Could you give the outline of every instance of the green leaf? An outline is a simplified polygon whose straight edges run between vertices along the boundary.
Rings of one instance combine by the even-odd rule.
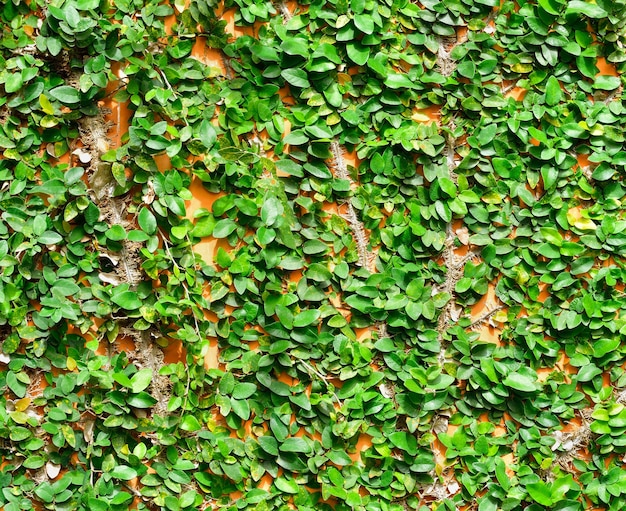
[[[180,423],[180,427],[183,431],[194,432],[200,430],[202,427],[198,420],[194,416],[190,415],[186,415],[181,419]]]
[[[149,408],[155,405],[159,401],[149,394],[145,392],[139,392],[128,397],[126,401],[127,404],[133,407],[142,409]]]
[[[74,105],[80,102],[80,94],[78,90],[70,86],[60,86],[52,89],[48,92],[51,96],[59,101],[64,104],[70,105]]]
[[[362,14],[356,14],[354,17],[354,23],[357,29],[366,34],[373,34],[375,26],[371,15],[364,13]]]
[[[593,86],[594,89],[606,90],[608,91],[617,89],[620,85],[621,81],[619,77],[607,75],[600,75],[595,78]]]
[[[546,105],[553,106],[557,104],[561,101],[563,96],[559,81],[555,76],[551,75],[546,82],[545,95]]]
[[[540,230],[541,235],[544,240],[558,247],[562,245],[563,241],[563,237],[557,229],[552,227],[541,227]]]
[[[284,475],[274,479],[274,484],[278,490],[285,493],[292,494],[299,494],[299,485],[291,478],[287,479]]]
[[[377,350],[384,353],[393,352],[397,350],[397,348],[392,338],[390,337],[384,337],[375,342],[374,346]]]
[[[285,452],[291,452],[298,453],[309,454],[312,450],[310,446],[303,438],[299,437],[289,437],[283,442],[279,445],[280,451]]]
[[[615,350],[619,347],[620,343],[620,338],[615,338],[613,339],[601,339],[593,343],[594,357],[596,358],[600,358],[611,352]]]
[[[209,236],[213,233],[214,228],[217,223],[215,219],[212,215],[208,215],[202,217],[198,219],[195,225],[190,234],[195,237],[201,238]]]
[[[134,479],[137,475],[137,471],[133,468],[129,466],[125,465],[117,465],[112,469],[110,473],[111,477],[121,480],[128,481]]]
[[[79,10],[89,10],[96,9],[98,8],[100,4],[100,0],[77,0],[76,4],[76,8]]]
[[[151,235],[155,234],[157,229],[157,223],[156,218],[152,212],[147,208],[143,207],[139,213],[138,218],[138,223],[140,227],[146,234]]]
[[[113,241],[121,241],[126,239],[127,234],[123,226],[118,224],[114,224],[109,227],[105,234],[107,238]]]
[[[131,388],[132,384],[130,380],[127,375],[121,372],[114,372],[111,377],[114,381],[127,388]]]
[[[370,53],[369,47],[363,45],[355,41],[356,42],[351,42],[346,45],[346,49],[348,57],[356,64],[362,66],[366,64],[369,59]]]
[[[521,374],[517,372],[511,372],[502,382],[504,385],[513,389],[524,392],[535,392],[538,388],[536,380],[528,376]]]
[[[7,385],[12,392],[19,398],[25,397],[28,385],[20,379],[16,373],[12,371],[9,371],[6,376]]]
[[[456,68],[458,73],[462,76],[471,80],[474,78],[476,71],[476,67],[473,61],[469,60],[464,61],[459,63]]]
[[[321,241],[316,239],[312,239],[305,242],[303,246],[303,250],[304,254],[309,255],[318,255],[327,253],[329,251],[329,247],[325,243]]]
[[[46,231],[40,235],[38,239],[39,243],[47,245],[53,245],[61,242],[63,238],[57,232],[51,231]]]
[[[136,310],[140,308],[142,304],[141,300],[139,300],[137,292],[132,291],[126,291],[113,295],[111,299],[115,304],[127,310]]]
[[[552,245],[548,243],[543,243],[535,247],[537,252],[545,257],[552,259],[560,259],[560,253],[559,248]]]
[[[603,18],[608,16],[607,12],[595,3],[590,2],[582,0],[570,0],[567,4],[567,8],[565,12],[566,16],[574,14],[577,15],[583,15],[592,18]]]
[[[298,55],[307,58],[309,55],[308,40],[298,37],[292,38],[286,38],[281,44],[281,48],[286,54],[291,55]]]
[[[251,48],[251,53],[258,59],[264,61],[277,62],[280,60],[278,54],[276,50],[270,46],[259,44],[254,44]]]
[[[538,2],[541,7],[548,13],[554,15],[559,15],[563,2],[558,0],[539,0]]]
[[[309,82],[307,73],[303,69],[291,68],[289,69],[285,69],[281,71],[281,75],[289,84],[293,86],[302,88],[306,88],[310,87],[310,82]]]
[[[287,135],[283,140],[284,144],[297,145],[301,145],[305,144],[309,141],[309,137],[305,134],[304,130],[294,130]]]
[[[608,163],[602,162],[593,172],[591,177],[595,180],[600,181],[606,181],[612,178],[616,171],[615,169],[611,167]]]
[[[146,389],[150,384],[152,380],[152,369],[147,368],[143,368],[134,374],[130,379],[131,389],[133,393],[137,393],[142,391]]]
[[[530,496],[538,503],[545,506],[551,506],[555,503],[552,498],[552,493],[550,487],[544,481],[539,481],[534,483],[530,483],[525,486]]]
[[[263,450],[269,454],[276,456],[279,454],[278,443],[274,437],[268,436],[262,436],[257,438],[258,443]]]
[[[275,161],[276,169],[289,175],[295,177],[303,177],[304,175],[301,165],[292,160],[287,159]],[[256,210],[253,214],[256,215]]]
[[[476,137],[478,141],[481,146],[485,146],[489,144],[493,141],[496,134],[497,128],[497,124],[490,124],[483,127],[479,132]]]
[[[319,309],[310,309],[301,312],[295,316],[293,323],[294,328],[296,328],[308,326],[314,323],[320,318],[321,312]]]
[[[18,91],[22,88],[23,84],[22,73],[20,72],[13,73],[8,73],[6,78],[5,85],[5,91],[8,93],[13,93]]]
[[[277,197],[273,196],[268,196],[265,200],[261,209],[261,219],[267,227],[270,227],[277,223],[278,219],[282,216],[284,212],[284,208],[281,202]]]
[[[443,192],[451,198],[456,197],[457,192],[457,188],[452,180],[446,177],[439,177],[437,181]]]
[[[390,434],[389,439],[394,446],[399,449],[406,451],[409,455],[414,456],[418,453],[418,447],[417,440],[415,436],[407,432],[401,431],[403,432],[398,431]]]
[[[231,234],[237,229],[237,224],[233,220],[227,219],[222,219],[217,222],[214,227],[212,236],[219,239],[228,237]]]
[[[52,503],[54,500],[56,494],[52,486],[49,482],[45,481],[39,485],[33,492],[45,503]]]
[[[595,57],[586,57],[582,55],[576,57],[576,63],[579,70],[586,77],[591,79],[595,79],[596,75],[599,71],[596,65],[597,61]]]
[[[253,383],[245,382],[235,384],[232,394],[232,397],[236,399],[245,399],[250,397],[257,391],[257,386]]]
[[[249,420],[251,413],[250,404],[245,400],[231,399],[231,403],[232,409],[235,413],[239,417],[244,420]]]
[[[341,450],[333,449],[327,453],[329,460],[334,464],[338,466],[350,466],[353,462],[349,455],[345,451]]]
[[[602,374],[602,370],[594,364],[587,364],[582,367],[579,370],[576,378],[578,382],[585,382],[590,381],[598,375]]]
[[[276,314],[280,322],[286,329],[291,330],[293,327],[293,322],[294,316],[292,312],[288,308],[281,304],[276,305]]]

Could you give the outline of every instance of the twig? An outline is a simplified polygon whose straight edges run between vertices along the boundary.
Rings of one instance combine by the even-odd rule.
[[[501,305],[496,305],[489,309],[481,313],[477,318],[472,320],[471,325],[470,323],[469,328],[473,329],[478,327],[482,325],[482,323],[488,319],[501,309],[503,309],[503,305],[499,304]]]
[[[280,1],[278,4],[278,8],[282,15],[284,19],[282,24],[286,24],[289,20],[291,20],[293,16],[287,5],[285,1]]]
[[[350,200],[344,202],[347,207],[347,212],[342,216],[348,223],[352,232],[353,238],[357,246],[358,258],[358,265],[374,272],[374,268],[371,267],[370,258],[369,239],[363,224],[359,219],[353,206]],[[331,143],[330,147],[334,158],[334,168],[337,176],[341,179],[349,181],[352,188],[355,184],[349,173],[347,166],[343,157],[344,150],[335,138]]]

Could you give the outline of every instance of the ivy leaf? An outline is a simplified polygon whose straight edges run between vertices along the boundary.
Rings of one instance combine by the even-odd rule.
[[[18,91],[22,88],[23,84],[22,73],[20,72],[16,72],[14,73],[8,73],[5,82],[5,91],[8,93],[13,93]]]
[[[304,243],[303,248],[303,252],[308,255],[316,255],[323,254],[329,251],[329,247],[325,243],[321,241],[316,239],[312,239]]]
[[[299,437],[289,437],[283,442],[279,445],[280,451],[287,452],[301,453],[305,454],[309,454],[312,450],[310,446],[303,438]]]
[[[125,481],[129,481],[137,477],[137,471],[133,468],[129,466],[125,465],[117,465],[112,469],[110,473],[111,477],[121,480]]]
[[[574,14],[577,15],[583,15],[592,18],[604,18],[608,16],[607,12],[595,3],[588,2],[583,0],[572,0],[567,3],[567,8],[565,12],[566,16]]]
[[[217,133],[215,128],[210,120],[204,119],[200,124],[198,132],[198,138],[207,149],[208,150],[212,148],[215,144],[217,140]]]
[[[37,496],[45,503],[52,503],[56,494],[52,486],[49,482],[45,481],[39,485],[34,491]]]
[[[130,379],[130,383],[131,389],[133,393],[137,393],[142,391],[146,389],[150,384],[152,380],[152,370],[148,368],[143,368],[134,374]]]
[[[594,89],[606,90],[608,91],[616,89],[620,86],[621,82],[620,78],[615,76],[605,75],[598,75],[595,79],[593,86]]]
[[[25,382],[21,381],[13,371],[9,371],[6,375],[6,382],[9,389],[19,398],[25,397],[28,386]]]
[[[253,383],[245,382],[240,383],[236,383],[232,393],[232,397],[236,399],[245,399],[250,397],[257,391],[257,386]]]
[[[137,292],[132,291],[126,291],[113,295],[111,299],[115,304],[127,310],[136,310],[140,308],[142,304],[141,300],[139,300]]]
[[[158,401],[154,397],[149,394],[145,392],[139,392],[128,397],[126,403],[130,406],[141,409],[150,408],[155,405]]]
[[[202,426],[199,422],[194,416],[190,415],[185,415],[182,419],[180,423],[180,427],[183,431],[194,432],[200,430]]]
[[[274,437],[269,436],[265,435],[267,436],[262,436],[257,438],[258,443],[263,450],[269,454],[276,456],[279,454],[278,443]]]
[[[418,453],[418,447],[417,440],[415,436],[407,432],[398,432],[393,433],[388,436],[392,444],[396,447],[407,452],[409,455],[414,456]]]
[[[612,178],[616,171],[615,169],[605,162],[603,162],[594,170],[592,174],[592,178],[598,181],[606,181]]]
[[[356,64],[362,66],[366,64],[369,59],[370,54],[370,50],[367,46],[363,46],[361,43],[354,41],[356,42],[351,42],[346,45],[346,49],[348,57]]]
[[[308,41],[303,38],[296,37],[298,38],[286,38],[281,44],[281,48],[286,54],[291,55],[298,55],[306,58],[309,56]]]
[[[97,9],[100,4],[100,0],[77,0],[76,4],[76,8],[79,10],[88,10]]]
[[[600,358],[611,352],[615,350],[619,347],[620,343],[620,338],[615,338],[613,339],[602,339],[595,341],[593,345],[594,355],[595,358]]]
[[[538,388],[536,381],[526,375],[521,374],[517,372],[511,372],[502,382],[504,385],[513,389],[523,392],[535,392]]]
[[[80,102],[80,94],[78,90],[70,86],[60,86],[52,89],[49,92],[51,96],[59,101],[64,104],[71,105],[76,104]]]
[[[281,202],[277,197],[273,196],[268,196],[265,200],[261,209],[261,219],[267,227],[271,227],[276,223],[278,219],[284,212],[284,208]]]
[[[270,46],[263,45],[259,44],[254,44],[251,48],[251,53],[258,59],[263,61],[276,62],[280,61],[278,54],[276,50]]]
[[[212,233],[213,237],[220,239],[228,237],[231,234],[237,229],[237,224],[233,220],[227,219],[222,219],[217,222],[214,227]]]
[[[282,325],[290,331],[293,327],[293,321],[294,317],[292,312],[288,308],[281,304],[276,305],[276,313]]]
[[[550,488],[544,481],[539,481],[534,483],[530,483],[525,486],[530,496],[538,503],[545,506],[552,506],[554,503],[552,496],[552,492]]]
[[[560,9],[564,2],[560,2],[557,0],[539,0],[538,2],[541,7],[548,13],[556,16],[560,14]]]
[[[354,22],[357,29],[366,34],[372,34],[374,31],[374,22],[370,14],[363,13],[365,14],[356,14],[354,17]]]
[[[151,235],[155,234],[157,229],[157,223],[156,218],[152,212],[147,208],[143,207],[138,216],[138,222],[140,227],[146,234]]]
[[[462,76],[471,80],[474,78],[476,71],[476,67],[473,61],[469,60],[464,61],[459,63],[456,68],[458,73]]]
[[[248,402],[244,400],[231,399],[231,405],[233,410],[237,416],[244,420],[249,420],[251,413],[250,406]]]
[[[548,79],[546,83],[545,95],[546,99],[546,105],[553,106],[557,104],[561,101],[563,96],[559,81],[555,76],[551,75]]]
[[[304,327],[312,324],[318,320],[322,312],[318,309],[309,309],[301,312],[295,316],[293,323],[294,328]]]
[[[310,82],[309,82],[307,73],[302,69],[291,68],[281,71],[281,75],[289,84],[293,86],[302,88],[306,88],[310,87]]]
[[[446,177],[440,177],[437,181],[443,192],[451,198],[456,197],[457,192],[457,188],[453,181]]]

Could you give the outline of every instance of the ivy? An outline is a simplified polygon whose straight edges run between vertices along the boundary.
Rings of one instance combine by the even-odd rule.
[[[624,154],[623,117],[624,6],[622,2],[401,2],[362,0],[294,3],[249,1],[183,2],[64,0],[49,2],[2,3],[0,130],[0,401],[1,506],[5,509],[233,509],[478,510],[623,508],[624,357]]]

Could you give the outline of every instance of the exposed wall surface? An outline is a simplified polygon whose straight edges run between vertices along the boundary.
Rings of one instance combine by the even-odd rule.
[[[626,506],[626,414],[624,260],[626,249],[623,70],[626,17],[624,2],[545,0],[536,2],[343,0],[305,3],[234,0],[225,3],[73,0],[23,2],[3,2],[0,68],[0,379],[0,505],[3,510],[361,510],[623,510]]]

